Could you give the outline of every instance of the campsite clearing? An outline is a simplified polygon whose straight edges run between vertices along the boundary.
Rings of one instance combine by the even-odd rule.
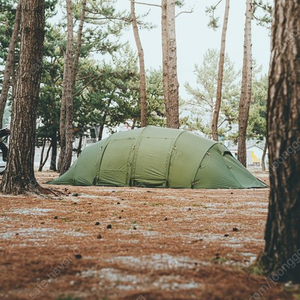
[[[52,300],[60,299],[105,300],[115,300],[128,299],[141,300],[192,299],[215,300],[238,299],[242,300],[253,299],[287,300],[296,299],[297,287],[278,284],[269,279],[246,273],[245,268],[251,264],[264,246],[263,238],[268,205],[268,189],[232,190],[211,190],[130,188],[63,186],[42,185],[58,192],[58,197],[50,198],[43,198],[32,195],[22,196],[1,195],[0,238],[0,299],[17,300],[25,299]],[[38,172],[37,177],[41,184],[54,178],[58,175],[50,172]],[[267,173],[254,174],[266,183]]]

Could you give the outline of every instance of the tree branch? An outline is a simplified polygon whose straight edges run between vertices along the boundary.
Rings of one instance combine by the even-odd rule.
[[[189,13],[193,13],[194,11],[194,5],[191,9],[190,7],[190,10],[186,11],[182,11],[178,13],[175,17],[176,19],[180,14]]]
[[[88,83],[83,86],[80,90],[73,94],[73,98],[74,97],[80,94],[87,86],[98,78],[98,76],[94,77],[88,82]]]
[[[146,3],[142,2],[136,2],[135,0],[135,4],[137,4],[149,6],[157,7],[161,8],[161,5],[153,4]],[[132,0],[128,0],[130,1]]]
[[[224,0],[219,0],[219,2],[212,8],[214,9],[218,8],[216,7]]]

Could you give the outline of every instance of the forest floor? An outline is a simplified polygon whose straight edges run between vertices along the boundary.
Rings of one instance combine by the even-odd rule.
[[[53,300],[61,299],[76,300],[151,300],[183,299],[214,300],[241,300],[256,299],[283,300],[300,299],[299,286],[288,284],[278,284],[271,279],[249,273],[248,269],[264,246],[264,232],[268,206],[268,189],[234,190],[189,190],[133,188],[55,186],[44,183],[58,175],[54,172],[37,172],[36,176],[42,186],[55,190],[58,196],[46,198],[30,195],[11,196],[1,194],[0,235],[0,300],[18,300],[24,299]],[[268,174],[260,172],[255,175],[267,183]]]

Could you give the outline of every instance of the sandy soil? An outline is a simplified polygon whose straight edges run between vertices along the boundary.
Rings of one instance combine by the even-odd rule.
[[[137,188],[51,186],[43,183],[58,175],[50,172],[38,172],[36,176],[42,185],[62,192],[58,197],[44,198],[33,195],[19,196],[1,195],[0,234],[0,299],[79,300],[97,300],[132,299],[136,300],[195,299],[207,300],[260,299],[299,299],[299,287],[275,283],[270,279],[250,274],[246,269],[255,259],[264,246],[263,236],[267,212],[268,189],[246,190],[181,190]],[[259,174],[262,180],[267,181],[267,174]]]

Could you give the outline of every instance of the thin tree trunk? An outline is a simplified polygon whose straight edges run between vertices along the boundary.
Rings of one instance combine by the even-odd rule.
[[[175,0],[167,0],[167,24],[168,40],[167,44],[168,52],[168,92],[169,110],[171,118],[171,122],[170,127],[178,129],[180,124],[179,123],[179,85],[177,75],[177,47],[176,42],[175,19]]]
[[[265,171],[266,170],[265,161],[266,154],[268,145],[268,144],[266,140],[265,145],[263,150],[262,159],[262,171]]]
[[[98,137],[98,141],[101,141],[103,137],[104,124],[101,124],[100,127]]]
[[[275,0],[274,17],[272,32],[272,46],[269,79],[269,86],[267,110],[267,119],[269,159],[270,185],[269,207],[265,235],[265,246],[263,254],[258,260],[266,273],[271,274],[271,278],[275,281],[282,281],[289,280],[300,283],[300,266],[299,262],[300,252],[300,224],[299,220],[300,212],[300,157],[299,153],[300,145],[300,118],[299,111],[300,103],[299,99],[300,91],[300,45],[299,40],[300,16],[300,1],[291,1]]]
[[[52,147],[52,146],[51,142],[47,150],[46,155],[44,160],[43,161],[41,157],[40,165],[38,170],[41,171],[42,171],[42,170],[46,163],[49,157],[49,154]]]
[[[101,121],[100,128],[98,136],[98,141],[102,140],[103,136],[103,131],[106,123],[106,119],[108,114],[109,107],[111,104],[112,100],[111,98],[108,102],[105,110]]]
[[[46,138],[43,139],[43,144],[41,153],[39,166],[38,171],[41,171],[42,170],[42,166],[44,154],[44,152],[46,144]]]
[[[77,48],[74,58],[73,55],[73,17],[72,0],[66,0],[67,6],[68,39],[67,46],[65,64],[64,74],[63,93],[63,97],[61,111],[61,122],[60,126],[61,144],[61,149],[59,161],[59,170],[61,175],[66,172],[69,168],[71,164],[72,158],[73,131],[72,127],[73,121],[73,95],[77,74],[82,42],[82,38],[83,26],[85,18],[86,4],[86,0],[82,0],[82,7],[79,26],[77,36]]]
[[[50,170],[55,171],[57,171],[56,165],[57,155],[57,132],[54,128],[51,138],[51,150],[52,148],[51,155],[50,166]]]
[[[131,14],[133,30],[134,35],[137,48],[138,52],[139,61],[140,73],[140,95],[141,117],[141,127],[145,127],[147,124],[147,118],[146,120],[147,112],[146,90],[146,74],[145,70],[144,53],[139,34],[138,26],[136,18],[135,9],[135,0],[131,0]]]
[[[10,146],[7,167],[4,174],[1,185],[1,189],[3,193],[19,194],[28,191],[38,192],[40,187],[35,178],[34,171],[35,129],[36,131],[36,115],[38,100],[42,61],[43,55],[44,28],[45,24],[45,2],[41,0],[27,0],[22,4],[21,19],[21,45],[19,69],[18,79],[16,91],[16,97],[12,107],[12,114],[11,131]]]
[[[248,123],[249,112],[251,99],[252,79],[252,46],[251,27],[251,23],[253,7],[252,0],[246,0],[246,18],[245,25],[244,48],[244,55],[243,68],[242,81],[241,96],[239,106],[239,119],[238,142],[238,160],[246,167],[247,163],[246,148],[246,135]]]
[[[218,79],[217,92],[215,105],[212,124],[212,135],[214,140],[218,142],[218,124],[219,114],[221,106],[222,96],[223,77],[224,69],[225,57],[226,39],[228,20],[229,16],[230,4],[230,0],[226,0],[224,19],[223,25],[221,42],[220,57],[219,62]]]
[[[136,123],[136,118],[134,118],[132,124],[131,129],[132,131],[135,127]]]
[[[65,108],[65,125],[61,133],[61,137],[65,134],[65,149],[61,148],[60,159],[61,163],[60,170],[60,175],[64,174],[69,168],[71,164],[72,158],[72,154],[73,146],[72,148],[73,138],[72,136],[73,132],[72,124],[73,122],[73,62],[73,17],[72,0],[66,0],[67,8],[67,19],[68,35],[66,52],[65,67],[65,76],[63,82],[63,94],[64,98],[63,100]]]
[[[79,26],[77,34],[77,47],[76,52],[74,57],[73,68],[73,79],[72,86],[73,84],[73,89],[74,91],[76,79],[78,70],[79,60],[81,51],[82,43],[83,27],[85,19],[86,5],[86,0],[82,0],[82,4],[80,20]]]
[[[58,163],[58,171],[60,172],[63,163],[65,151],[66,151],[66,129],[65,131],[66,125],[66,102],[65,104],[66,98],[65,93],[66,89],[64,87],[64,82],[67,76],[67,66],[66,61],[67,61],[66,57],[66,53],[64,53],[64,62],[63,81],[63,85],[61,102],[60,115],[59,131],[60,145],[60,153]]]
[[[162,57],[163,63],[162,61],[163,69],[163,85],[164,95],[165,105],[166,115],[167,127],[171,127],[171,119],[169,105],[169,94],[168,85],[169,87],[168,80],[168,47],[167,40],[168,42],[167,19],[167,0],[162,0],[161,6],[162,12]]]
[[[21,1],[23,0],[19,0],[19,2],[16,11],[14,26],[12,36],[11,36],[9,48],[6,60],[3,80],[2,84],[2,88],[0,98],[0,128],[2,128],[3,124],[3,117],[6,104],[9,90],[10,86],[10,79],[13,73],[14,64],[15,50],[15,46],[18,38],[21,18]]]
[[[82,144],[83,136],[84,135],[80,134],[79,143],[77,149],[77,157],[79,157],[79,156],[82,151],[81,148],[82,150]]]
[[[209,106],[210,111],[209,114],[209,125],[211,129],[212,127],[213,120],[214,114],[214,109],[213,102],[212,100],[212,105]],[[210,136],[211,138],[211,135]]]

